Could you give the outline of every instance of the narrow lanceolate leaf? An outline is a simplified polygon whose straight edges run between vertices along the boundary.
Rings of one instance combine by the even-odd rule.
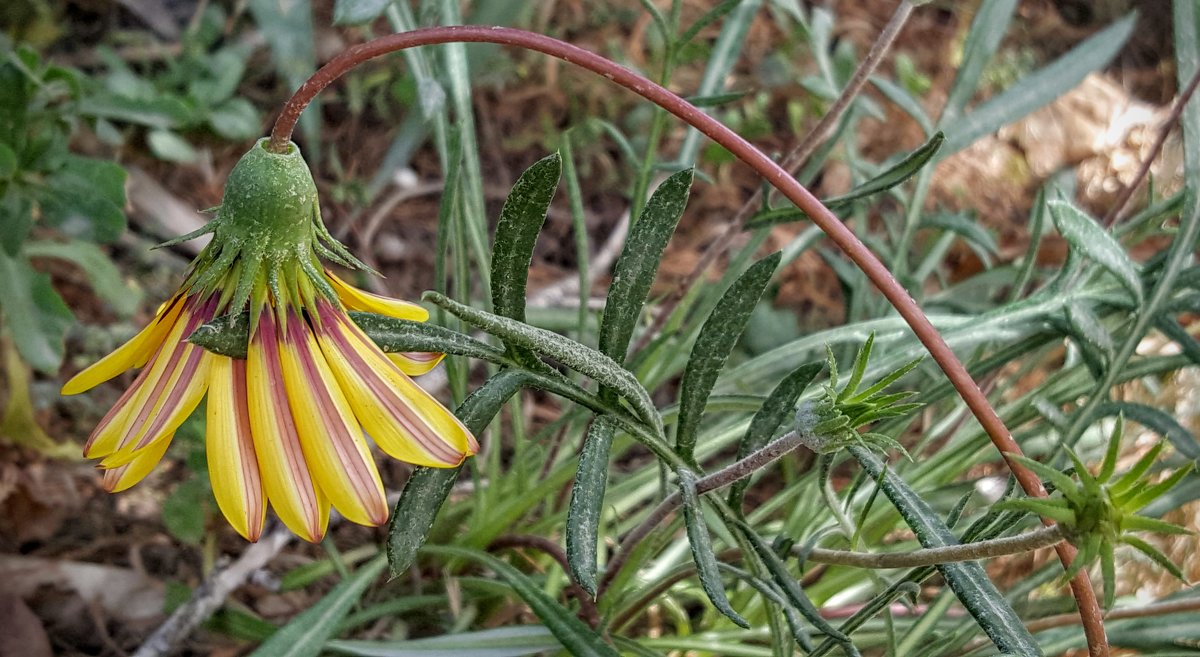
[[[749,629],[749,623],[731,607],[720,576],[718,564],[711,542],[696,489],[696,480],[694,475],[686,469],[680,469],[678,473],[685,525],[693,557],[703,589],[715,608],[740,627]]]
[[[1017,6],[1017,0],[984,0],[976,13],[963,45],[962,61],[948,95],[941,119],[942,123],[951,123],[957,118],[977,91],[982,74],[998,47]]]
[[[1077,338],[1085,341],[1111,359],[1116,345],[1111,335],[1096,314],[1084,304],[1076,302],[1069,302],[1065,308],[1066,318]]]
[[[557,188],[562,166],[560,154],[554,153],[531,165],[519,178],[505,201],[496,230],[493,246],[492,281],[493,308],[497,314],[523,321],[525,316],[527,278],[536,239],[544,223],[549,206]]]
[[[1167,439],[1177,451],[1190,459],[1200,459],[1200,441],[1171,415],[1157,408],[1132,402],[1106,402],[1097,408],[1095,417],[1119,416],[1142,425]]]
[[[598,416],[593,422],[586,437],[572,490],[572,495],[568,511],[566,531],[566,549],[569,566],[576,581],[591,595],[595,596],[597,584],[596,579],[599,523],[607,481],[608,457],[616,427],[612,420],[604,416]]]
[[[974,618],[999,650],[1006,653],[1023,657],[1038,656],[1043,654],[1036,641],[1000,592],[995,588],[978,562],[958,562],[939,565],[938,569],[962,604]],[[916,535],[923,546],[929,548],[958,544],[958,539],[923,499],[869,450],[861,447],[850,447],[849,451],[871,477],[881,481],[881,488]]]
[[[730,286],[702,327],[694,345],[682,378],[676,439],[676,449],[687,461],[692,459],[697,435],[705,405],[715,382],[727,359],[741,335],[752,311],[759,301],[781,258],[781,253],[777,252],[754,264]]]
[[[600,383],[613,389],[632,404],[640,419],[661,435],[662,429],[661,418],[649,395],[634,375],[604,354],[552,332],[467,306],[436,292],[426,292],[423,298],[443,308],[463,320],[498,337],[503,341],[527,348],[555,359],[572,369],[593,378]]]
[[[251,654],[255,657],[315,657],[323,651],[325,642],[331,638],[342,620],[360,600],[363,593],[382,571],[387,562],[381,557],[372,560],[339,584],[309,609],[296,616]]]
[[[416,467],[408,480],[394,509],[389,529],[387,552],[391,578],[397,577],[409,568],[416,556],[417,552],[425,542],[441,507],[445,501],[462,467],[452,468]],[[456,415],[474,435],[480,435],[510,397],[523,385],[525,378],[521,371],[507,370],[495,375],[471,394],[456,411]]]
[[[1143,298],[1143,291],[1137,267],[1124,249],[1111,233],[1105,230],[1090,217],[1070,203],[1062,200],[1055,200],[1047,202],[1051,215],[1059,231],[1073,248],[1113,274],[1130,293],[1140,306]]]
[[[523,600],[570,654],[576,657],[618,657],[619,653],[594,630],[544,592],[543,587],[509,564],[485,552],[464,548],[440,546],[429,550],[436,553],[473,560],[487,567],[503,579]]]
[[[1089,74],[1104,67],[1121,49],[1133,31],[1136,16],[1132,13],[1092,36],[1050,64],[1022,78],[1019,82],[975,107],[964,116],[950,120],[944,115],[940,127],[945,130],[947,139],[938,159],[943,159],[965,148],[984,135],[991,134],[1005,125],[1019,119],[1049,103],[1080,83]],[[992,24],[984,24],[982,28],[999,36],[1005,31]],[[1009,0],[1002,0],[1006,4],[1016,4]]]
[[[395,318],[368,312],[349,312],[351,319],[383,352],[394,353],[420,352],[450,354],[485,360],[499,364],[509,364],[502,351],[454,330],[428,323]],[[217,318],[199,327],[188,337],[188,341],[213,353],[237,359],[245,359],[249,332],[249,312],[243,312]]]
[[[900,185],[920,171],[936,155],[944,140],[944,135],[939,131],[927,142],[891,167],[844,194],[821,200],[831,210],[837,211],[854,201],[874,195]],[[762,212],[748,219],[746,226],[749,229],[801,220],[808,216],[796,207],[787,207]]]
[[[736,458],[739,460],[760,449],[770,441],[778,427],[792,416],[797,399],[824,365],[820,362],[813,362],[802,366],[784,378],[768,396],[753,418],[750,425],[739,443]],[[729,504],[736,512],[740,512],[745,492],[751,482],[748,477],[734,483],[731,487],[729,498]]]
[[[618,362],[624,362],[626,351],[639,315],[655,277],[666,246],[677,226],[686,205],[694,174],[694,169],[687,169],[674,174],[663,182],[652,195],[637,221],[630,229],[622,251],[614,267],[601,324],[598,347],[601,352]]]

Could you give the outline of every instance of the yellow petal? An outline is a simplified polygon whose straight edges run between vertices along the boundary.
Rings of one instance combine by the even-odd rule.
[[[207,407],[206,450],[210,480],[217,504],[223,514],[238,533],[251,542],[258,541],[264,525],[267,502],[251,433],[245,361],[215,356],[209,374],[209,393]]]
[[[161,460],[170,445],[171,435],[167,438],[139,451],[129,463],[114,468],[106,469],[102,478],[102,486],[108,493],[116,493],[126,490],[143,480]]]
[[[169,343],[173,348],[165,359],[161,353],[156,357],[149,376],[142,384],[143,391],[124,419],[123,430],[116,440],[116,449],[103,460],[102,467],[116,467],[130,461],[135,453],[173,433],[194,410],[206,392],[208,384],[208,370],[214,356],[202,348],[183,341],[199,325],[211,319],[215,309],[214,302],[199,304],[194,315],[185,322],[180,322],[179,342]],[[101,449],[94,444],[94,451]]]
[[[294,315],[287,322],[280,350],[283,377],[292,414],[309,468],[319,488],[328,498],[332,506],[353,522],[370,526],[378,526],[387,520],[388,510],[384,489],[360,428],[348,403],[305,321]]]
[[[321,496],[312,479],[290,411],[281,370],[275,319],[272,311],[268,310],[262,314],[256,331],[248,347],[247,362],[247,382],[251,432],[263,482],[270,504],[283,523],[295,534],[310,542],[317,542],[323,538],[329,505]]]
[[[61,395],[71,395],[81,393],[130,369],[144,365],[176,323],[184,304],[178,295],[161,306],[154,319],[135,336],[102,359],[72,377],[61,389]]]
[[[343,314],[324,301],[318,301],[320,324],[318,342],[357,418],[374,441],[390,456],[413,464],[437,467],[454,467],[479,449],[474,438],[462,424],[434,398],[410,380]]]
[[[428,311],[416,304],[367,292],[349,285],[326,269],[326,274],[342,303],[350,310],[374,313],[396,318],[421,322],[427,321],[429,317]]]
[[[444,358],[446,354],[440,353],[410,352],[401,352],[399,353],[388,353],[387,357],[405,374],[411,377],[423,375],[434,369]]]

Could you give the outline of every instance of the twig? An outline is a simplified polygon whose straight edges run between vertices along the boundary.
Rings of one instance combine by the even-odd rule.
[[[1200,610],[1200,599],[1192,599],[1155,603],[1139,607],[1116,609],[1105,615],[1105,620],[1117,620],[1165,615]],[[1061,614],[1031,621],[1026,624],[1027,628],[1032,632],[1075,624],[1077,618],[1075,614]]]
[[[1047,497],[1039,476],[1009,457],[1023,453],[995,409],[950,347],[909,293],[859,237],[810,192],[776,162],[730,128],[666,88],[602,56],[551,37],[512,28],[471,25],[427,28],[387,35],[350,48],[321,68],[290,98],[279,115],[266,148],[281,154],[290,151],[290,138],[301,113],[323,88],[366,60],[412,47],[448,43],[493,43],[520,47],[556,57],[602,76],[667,110],[714,141],[761,175],[766,183],[776,188],[819,227],[873,283],[904,320],[932,356],[971,411],[1029,497]],[[1100,606],[1086,571],[1081,569],[1070,582],[1088,641],[1089,653],[1096,657],[1107,657],[1109,649]],[[1068,568],[1078,552],[1065,541],[1055,545],[1061,563]]]
[[[809,160],[813,154],[834,132],[838,123],[887,54],[912,12],[914,6],[907,0],[902,0],[839,96],[820,121],[786,157],[782,164],[783,169],[793,174]],[[691,271],[674,289],[649,327],[639,335],[632,352],[640,351],[659,333],[687,292],[715,262],[717,258],[733,249],[741,240],[737,238],[756,207],[756,194],[750,197],[727,223],[721,235],[706,248]],[[768,197],[768,202],[776,196],[778,190],[772,189]]]
[[[1052,546],[1064,540],[1061,528],[1056,524],[1013,536],[962,544],[894,553],[872,553],[814,548],[808,554],[808,560],[819,563],[874,569],[924,567],[947,563],[978,560],[1023,553]],[[801,546],[796,546],[793,551],[798,554],[802,553]]]
[[[227,596],[246,582],[252,574],[267,565],[295,536],[281,524],[270,531],[258,542],[249,546],[237,559],[214,569],[202,584],[194,590],[190,599],[172,613],[170,617],[152,633],[133,655],[133,657],[165,657],[174,653],[181,642],[187,638],[193,630],[206,620],[223,605]]]
[[[1149,153],[1142,163],[1135,177],[1122,191],[1101,223],[1106,227],[1111,227],[1125,218],[1123,213],[1134,193],[1141,185],[1143,181],[1148,175],[1152,165],[1161,152],[1171,131],[1178,122],[1185,107],[1200,84],[1200,70],[1197,70],[1184,90],[1177,99],[1170,113],[1160,128],[1156,139]]]

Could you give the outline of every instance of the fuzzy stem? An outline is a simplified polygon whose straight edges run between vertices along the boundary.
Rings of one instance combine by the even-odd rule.
[[[463,42],[481,42],[510,45],[541,52],[597,73],[667,110],[713,140],[756,171],[817,224],[871,280],[913,330],[976,417],[1026,493],[1032,497],[1045,497],[1047,493],[1035,473],[1008,459],[1006,455],[1023,453],[994,408],[918,305],[884,265],[845,224],[781,166],[741,136],[669,90],[604,57],[557,39],[517,29],[487,26],[445,26],[387,35],[353,47],[331,60],[300,87],[284,107],[275,124],[268,149],[285,153],[299,115],[319,92],[343,74],[369,59],[416,46]],[[1101,610],[1086,572],[1081,569],[1071,583],[1092,655],[1109,655]],[[1056,546],[1060,560],[1067,568],[1075,556],[1075,549],[1064,541]]]

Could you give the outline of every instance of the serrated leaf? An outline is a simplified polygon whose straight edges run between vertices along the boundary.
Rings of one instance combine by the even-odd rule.
[[[360,600],[365,590],[378,576],[388,563],[382,556],[368,562],[322,597],[311,607],[297,615],[252,653],[252,657],[315,657],[322,653],[326,641],[334,634],[342,620]]]
[[[705,522],[696,488],[695,476],[688,470],[682,469],[677,472],[682,503],[685,526],[693,558],[702,587],[710,601],[718,611],[742,628],[749,629],[749,623],[732,608],[726,595],[716,558]]]
[[[423,298],[467,322],[494,335],[503,341],[527,348],[553,358],[572,369],[593,378],[602,384],[612,388],[632,405],[640,418],[658,434],[662,432],[661,418],[649,395],[634,375],[604,354],[555,333],[467,306],[436,292],[426,292]]]
[[[600,518],[607,482],[609,454],[616,428],[612,421],[605,416],[599,416],[593,420],[585,439],[572,490],[566,525],[566,552],[569,565],[575,580],[590,595],[595,596],[597,588],[596,576]]]
[[[1144,297],[1138,269],[1124,249],[1111,234],[1071,203],[1060,200],[1051,200],[1047,204],[1056,226],[1071,247],[1113,274],[1130,293],[1138,304],[1142,303]]]
[[[727,289],[700,330],[682,377],[676,438],[676,450],[687,461],[692,461],[697,435],[705,405],[720,372],[742,333],[751,313],[761,298],[780,261],[781,253],[777,252],[754,264]]]
[[[988,578],[978,562],[960,562],[939,565],[938,569],[960,601],[1000,651],[1023,656],[1039,656],[1044,653],[1012,608]],[[958,540],[920,495],[866,448],[850,447],[849,451],[871,477],[880,481],[881,489],[894,505],[924,547],[930,548],[958,544]]]
[[[541,230],[561,176],[562,163],[559,153],[553,153],[536,162],[523,172],[511,190],[502,208],[493,243],[491,286],[493,309],[496,314],[521,321],[525,320],[526,285],[536,239]]]
[[[1122,416],[1147,428],[1167,439],[1178,452],[1190,459],[1200,459],[1200,441],[1187,429],[1180,424],[1172,415],[1154,407],[1133,402],[1107,402],[1100,405],[1095,412],[1097,417]]]
[[[415,467],[396,504],[389,527],[387,554],[391,578],[397,577],[409,568],[426,539],[440,509],[462,469],[461,465],[455,468]],[[525,374],[515,370],[505,370],[495,375],[464,400],[454,413],[474,435],[480,435],[506,402],[525,383]]]
[[[1019,119],[1051,102],[1080,83],[1089,74],[1102,68],[1115,57],[1128,39],[1135,25],[1135,14],[1130,14],[1101,31],[1096,33],[1050,64],[1024,77],[1007,89],[975,107],[961,117],[949,110],[953,107],[961,107],[955,90],[939,125],[946,133],[946,141],[938,159],[943,159],[969,146],[982,136],[993,133],[1005,125]],[[971,30],[978,28],[985,31],[987,39],[999,39],[1006,32],[999,22],[980,23],[984,12],[980,11]],[[962,104],[972,95],[975,87],[974,82],[961,98]],[[1012,0],[1002,0],[1003,4],[1009,5],[1008,14],[1016,3]]]
[[[746,432],[740,440],[736,457],[739,461],[767,444],[781,424],[790,419],[794,412],[795,405],[800,395],[822,369],[824,363],[814,362],[801,366],[784,378],[771,392],[755,414]],[[732,484],[729,496],[729,504],[735,511],[740,512],[745,492],[749,485],[751,479],[747,477]]]
[[[541,586],[509,564],[487,553],[458,547],[439,546],[435,548],[428,548],[430,552],[469,559],[485,566],[503,579],[523,600],[570,654],[576,657],[619,657],[619,653],[596,632],[585,624],[569,610],[563,607],[544,592]]]
[[[598,345],[599,350],[617,362],[624,362],[628,345],[639,316],[657,272],[666,246],[674,232],[685,208],[694,176],[692,168],[671,175],[653,193],[636,222],[631,227],[620,256],[614,266],[600,329]]]

